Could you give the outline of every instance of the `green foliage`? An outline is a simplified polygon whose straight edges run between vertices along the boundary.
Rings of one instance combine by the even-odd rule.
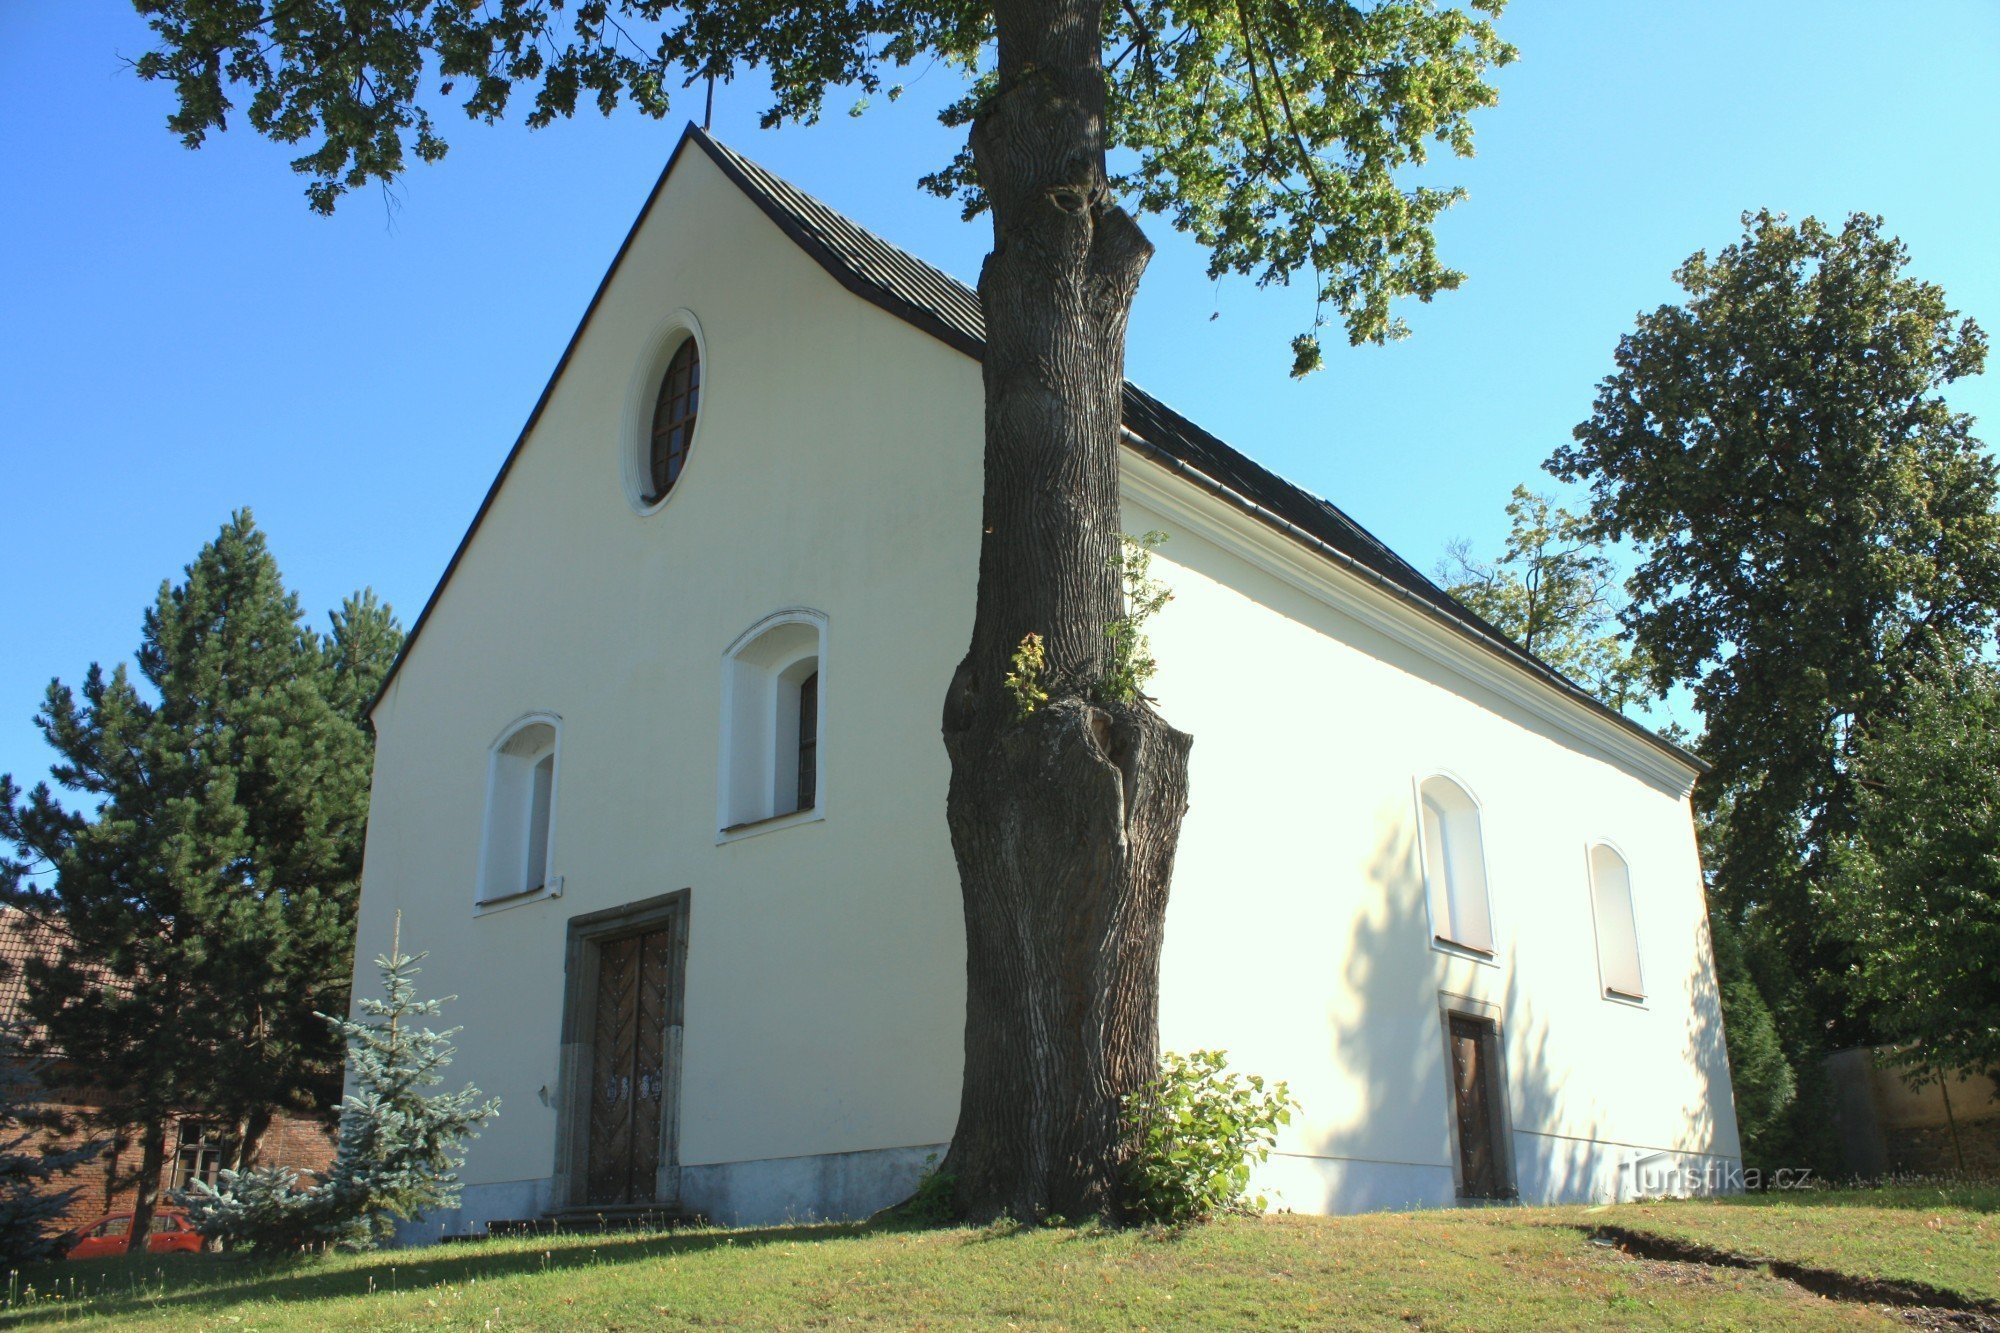
[[[937,63],[971,80],[968,95],[944,113],[947,124],[970,124],[994,89],[994,8],[966,1],[852,0],[824,4],[692,5],[664,0],[608,0],[565,7],[527,0],[467,4],[430,0],[365,5],[333,0],[134,0],[156,37],[135,64],[140,77],[172,84],[178,103],[167,124],[191,148],[224,127],[239,101],[251,129],[279,143],[307,145],[294,161],[314,210],[329,213],[346,190],[399,177],[410,153],[431,162],[447,152],[436,118],[448,105],[489,124],[503,117],[517,90],[529,96],[528,125],[541,127],[587,103],[607,115],[624,101],[655,118],[668,114],[674,87],[759,68],[773,91],[764,124],[817,121],[829,91],[851,88],[850,113],[899,92],[891,71]],[[1474,0],[1467,8],[1431,0],[1140,0],[1101,8],[1109,141],[1128,168],[1115,184],[1145,211],[1164,215],[1208,250],[1210,271],[1283,284],[1310,272],[1318,301],[1357,343],[1403,336],[1392,300],[1456,289],[1463,277],[1437,259],[1432,225],[1463,192],[1408,181],[1435,148],[1471,155],[1470,114],[1497,100],[1486,73],[1515,57],[1491,26],[1504,0]],[[969,150],[924,182],[976,211],[983,202]],[[1300,373],[1317,365],[1320,316],[1293,347]]]
[[[1160,1224],[1178,1226],[1238,1208],[1261,1210],[1265,1200],[1244,1198],[1253,1168],[1267,1159],[1281,1125],[1289,1123],[1296,1105],[1283,1081],[1267,1088],[1263,1078],[1226,1073],[1226,1057],[1221,1051],[1197,1051],[1188,1055],[1164,1054],[1158,1074],[1125,1099],[1123,1119],[1133,1147],[1126,1180],[1126,1205],[1141,1217]]]
[[[0,1030],[0,1268],[53,1258],[60,1252],[64,1214],[79,1192],[78,1186],[64,1187],[61,1179],[104,1150],[105,1145],[94,1141],[58,1150],[49,1139],[52,1126],[34,1114],[34,1105],[41,1100],[41,1063],[27,1056],[17,1033]]]
[[[319,1184],[300,1187],[298,1172],[280,1167],[253,1167],[242,1170],[221,1170],[217,1188],[198,1178],[176,1196],[198,1232],[233,1250],[245,1250],[262,1255],[292,1254],[325,1246],[333,1217],[332,1198],[321,1177]]]
[[[308,629],[249,513],[236,514],[146,613],[135,678],[126,666],[89,668],[80,692],[54,681],[36,722],[59,757],[51,776],[71,797],[61,802],[46,782],[26,794],[0,776],[0,835],[18,854],[0,865],[0,897],[62,924],[69,946],[56,960],[27,962],[28,1016],[46,1029],[49,1049],[91,1072],[104,1098],[92,1111],[102,1126],[157,1125],[193,1106],[234,1126],[252,1142],[277,1110],[324,1111],[338,1097],[341,1047],[312,1011],[345,1007],[372,756],[360,704],[401,637],[387,611],[368,597],[348,603],[327,640]]]
[[[1515,488],[1506,509],[1511,527],[1502,555],[1491,563],[1474,559],[1467,541],[1452,543],[1436,577],[1448,593],[1515,642],[1612,707],[1621,710],[1644,701],[1645,664],[1617,624],[1616,577],[1601,538],[1593,534],[1589,519],[1522,485]]]
[[[1784,1118],[1797,1098],[1796,1078],[1772,1013],[1750,972],[1734,928],[1725,918],[1711,917],[1712,938],[1725,1040],[1731,1072],[1735,1107],[1746,1167],[1765,1168],[1798,1165],[1787,1159],[1781,1140]]]
[[[1886,721],[1864,738],[1858,762],[1859,827],[1840,847],[1826,907],[1853,947],[1852,997],[1888,1040],[1901,1044],[1908,1076],[1921,1084],[1955,1068],[2000,1077],[2000,672],[1986,662],[1946,668],[1907,683],[1901,716]]]
[[[448,1041],[459,1029],[436,1032],[420,1022],[441,1012],[443,1000],[418,1000],[414,981],[422,956],[405,956],[393,945],[389,955],[377,957],[385,998],[363,997],[358,1003],[362,1021],[326,1017],[324,1021],[346,1038],[353,1089],[343,1101],[337,1154],[332,1169],[302,1188],[295,1172],[271,1167],[225,1173],[219,1191],[199,1181],[181,1196],[198,1230],[227,1244],[269,1253],[332,1245],[363,1250],[393,1238],[395,1223],[458,1203],[462,1142],[498,1112],[499,1102],[470,1085],[454,1093],[431,1093],[455,1052]]]
[[[457,1206],[460,1186],[455,1170],[463,1164],[462,1143],[498,1112],[499,1099],[487,1099],[470,1083],[455,1093],[433,1093],[456,1050],[448,1043],[459,1029],[434,1031],[421,1022],[440,1014],[444,1000],[418,1000],[414,981],[422,955],[406,956],[394,944],[389,954],[377,957],[385,998],[363,997],[358,1003],[361,1020],[328,1019],[346,1038],[352,1090],[343,1101],[338,1152],[326,1186],[333,1196],[336,1221],[331,1238],[348,1247],[366,1247],[392,1238],[395,1222],[415,1218],[430,1210]]]
[[[1168,534],[1154,529],[1138,536],[1121,534],[1119,553],[1111,561],[1121,580],[1126,612],[1105,627],[1111,642],[1110,660],[1105,678],[1099,683],[1098,697],[1110,702],[1134,702],[1145,698],[1144,688],[1158,669],[1143,628],[1174,596],[1165,583],[1151,576],[1152,552],[1167,540]]]
[[[1046,652],[1044,642],[1038,633],[1026,634],[1010,659],[1012,669],[1002,682],[1015,699],[1020,718],[1027,718],[1039,707],[1047,703],[1050,697],[1043,682],[1046,665]]]
[[[932,1154],[927,1160],[927,1169],[909,1198],[893,1211],[898,1219],[924,1225],[940,1225],[953,1220],[958,1216],[956,1176],[939,1169],[936,1155]]]
[[[1643,316],[1617,347],[1615,372],[1601,384],[1593,413],[1549,464],[1563,480],[1591,483],[1594,534],[1633,541],[1641,553],[1625,618],[1658,692],[1685,685],[1706,722],[1697,749],[1715,768],[1695,790],[1705,813],[1728,812],[1711,847],[1716,902],[1756,952],[1770,946],[1785,962],[1756,968],[1797,1067],[1816,1044],[1868,1041],[1873,1023],[1843,997],[1860,964],[1826,918],[1830,850],[1857,825],[1854,761],[1860,740],[1895,717],[1907,683],[1930,664],[1960,660],[1988,642],[2000,596],[2000,532],[1995,463],[1941,391],[1984,367],[1986,335],[1949,308],[1943,291],[1906,273],[1908,251],[1871,216],[1852,216],[1840,230],[1764,212],[1745,215],[1743,236],[1714,256],[1697,252],[1675,274],[1687,298]]]

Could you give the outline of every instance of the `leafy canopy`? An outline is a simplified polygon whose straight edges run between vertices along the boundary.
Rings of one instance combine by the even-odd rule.
[[[1950,666],[1909,684],[1903,715],[1875,730],[1860,749],[1859,827],[1836,854],[1838,873],[1827,902],[1839,929],[1855,942],[1853,993],[1890,1040],[1907,1044],[1906,1065],[1922,1080],[1952,1069],[2000,1076],[2000,846],[2000,673],[1988,662]]]
[[[1593,535],[1588,518],[1558,506],[1551,497],[1517,485],[1506,509],[1511,529],[1500,557],[1488,563],[1472,556],[1469,541],[1452,542],[1436,574],[1448,593],[1512,640],[1615,709],[1642,702],[1645,667],[1618,626],[1619,599],[1615,571],[1601,539]]]
[[[1918,663],[1951,655],[1989,633],[2000,601],[2000,530],[1994,462],[1940,390],[1982,369],[1988,341],[1975,323],[1952,312],[1941,289],[1906,274],[1907,250],[1873,217],[1856,215],[1839,231],[1766,212],[1745,215],[1743,237],[1713,257],[1698,252],[1675,275],[1689,299],[1645,315],[1617,347],[1617,371],[1601,384],[1593,413],[1549,464],[1563,480],[1591,483],[1595,532],[1640,546],[1627,622],[1650,663],[1656,690],[1687,683],[1706,722],[1701,751],[1717,768],[1708,792],[1754,787],[1735,803],[1730,827],[1802,855],[1847,816],[1843,771],[1855,736],[1891,705],[1897,686]]]
[[[1695,793],[1709,818],[1718,906],[1747,929],[1744,942],[1792,1041],[1868,1040],[1867,1029],[1828,1033],[1851,1014],[1841,995],[1849,965],[1817,899],[1830,846],[1856,824],[1853,759],[1864,736],[1897,718],[1908,681],[1934,664],[1960,660],[1989,642],[2000,598],[2000,516],[1995,463],[1942,390],[1984,368],[1986,334],[1951,309],[1942,289],[1907,273],[1908,251],[1874,216],[1854,215],[1839,230],[1765,211],[1744,215],[1742,236],[1714,256],[1698,251],[1675,274],[1686,298],[1642,316],[1616,348],[1616,370],[1600,384],[1593,412],[1548,464],[1562,480],[1590,483],[1594,534],[1633,541],[1640,553],[1624,618],[1660,692],[1684,684],[1705,721],[1697,749],[1715,768]]]
[[[588,103],[607,115],[626,101],[653,118],[667,116],[674,91],[758,69],[771,86],[764,125],[817,120],[834,90],[898,97],[895,71],[933,60],[966,76],[971,90],[944,113],[948,124],[970,123],[992,90],[992,6],[963,0],[688,5],[659,0],[370,0],[135,0],[158,40],[135,64],[141,77],[172,83],[178,102],[167,123],[192,148],[241,104],[255,132],[306,149],[294,161],[314,210],[329,213],[346,190],[399,177],[409,152],[430,163],[448,150],[436,118],[452,102],[469,119],[495,123],[524,92],[529,126],[542,127]],[[1209,250],[1211,270],[1281,284],[1311,270],[1323,318],[1340,319],[1352,342],[1384,341],[1406,332],[1389,307],[1401,295],[1427,300],[1463,280],[1437,257],[1431,224],[1463,191],[1407,184],[1402,175],[1438,146],[1463,157],[1473,152],[1469,113],[1497,100],[1484,75],[1515,56],[1491,26],[1506,0],[1471,0],[1465,9],[1431,0],[1110,0],[1102,13],[1116,182],[1144,211],[1162,214]],[[971,155],[964,152],[924,183],[976,211],[982,203]],[[1294,343],[1298,374],[1319,364],[1317,334],[1308,331]]]

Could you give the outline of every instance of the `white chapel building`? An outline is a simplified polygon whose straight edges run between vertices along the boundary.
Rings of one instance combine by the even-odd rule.
[[[468,1148],[462,1208],[410,1228],[414,1240],[570,1211],[676,1210],[730,1223],[861,1216],[901,1199],[952,1136],[960,1088],[965,948],[956,871],[945,822],[944,689],[970,635],[981,508],[981,323],[976,295],[691,128],[669,161],[383,688],[357,952],[356,994],[372,993],[397,912],[406,949],[430,951],[420,983],[462,1028],[452,1074],[502,1098],[502,1112]],[[1288,1081],[1302,1108],[1258,1182],[1275,1206],[1324,1214],[1487,1200],[1603,1200],[1632,1193],[1635,1160],[1712,1180],[1740,1158],[1689,798],[1698,761],[1605,708],[1497,634],[1332,505],[1287,483],[1135,387],[1127,387],[1122,477],[1125,530],[1169,533],[1154,563],[1175,598],[1152,624],[1158,708],[1194,738],[1190,795],[1167,921],[1160,1010],[1164,1050],[1226,1049],[1234,1069]]]

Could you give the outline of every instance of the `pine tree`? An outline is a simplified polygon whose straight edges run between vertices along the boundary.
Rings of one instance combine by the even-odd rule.
[[[349,600],[329,645],[307,627],[248,511],[236,514],[145,614],[136,681],[124,666],[89,669],[79,695],[55,681],[36,720],[60,758],[51,775],[74,799],[62,804],[44,782],[23,798],[10,778],[0,777],[0,834],[22,854],[0,866],[0,897],[30,907],[68,933],[59,957],[28,964],[30,1017],[45,1029],[48,1048],[94,1076],[102,1099],[93,1116],[105,1128],[137,1127],[140,1150],[133,1236],[143,1236],[154,1206],[169,1118],[195,1107],[232,1124],[242,1164],[276,1111],[325,1109],[338,1089],[340,1044],[313,1012],[344,1009],[370,765],[370,743],[352,702],[385,666],[397,634],[372,597]]]
[[[423,1022],[436,1017],[449,998],[418,1000],[414,979],[426,954],[407,956],[400,952],[400,919],[389,954],[376,958],[385,998],[364,997],[357,1002],[362,1019],[327,1019],[346,1038],[353,1089],[343,1101],[339,1150],[327,1184],[339,1222],[330,1238],[350,1247],[368,1247],[392,1238],[395,1222],[458,1204],[463,1142],[499,1112],[499,1099],[488,1099],[471,1083],[456,1093],[432,1093],[455,1052],[449,1041],[461,1029],[433,1030]]]
[[[436,1031],[422,1023],[440,1014],[446,999],[418,1000],[414,981],[425,953],[412,957],[400,953],[400,916],[389,954],[376,957],[385,995],[357,1001],[362,1019],[320,1018],[345,1038],[353,1089],[343,1101],[339,1147],[333,1169],[302,1189],[294,1172],[272,1167],[223,1172],[220,1190],[197,1181],[181,1198],[202,1233],[260,1251],[282,1252],[331,1243],[347,1248],[371,1248],[393,1237],[395,1223],[458,1204],[463,1141],[498,1112],[499,1103],[469,1084],[456,1093],[433,1093],[456,1050],[448,1043],[459,1029]]]

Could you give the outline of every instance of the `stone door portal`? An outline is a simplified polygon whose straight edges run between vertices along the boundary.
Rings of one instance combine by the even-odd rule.
[[[563,1032],[556,1102],[560,1109],[551,1203],[556,1210],[619,1208],[670,1210],[677,1206],[680,1186],[678,1155],[679,1079],[690,892],[680,891],[570,919],[568,932]]]

